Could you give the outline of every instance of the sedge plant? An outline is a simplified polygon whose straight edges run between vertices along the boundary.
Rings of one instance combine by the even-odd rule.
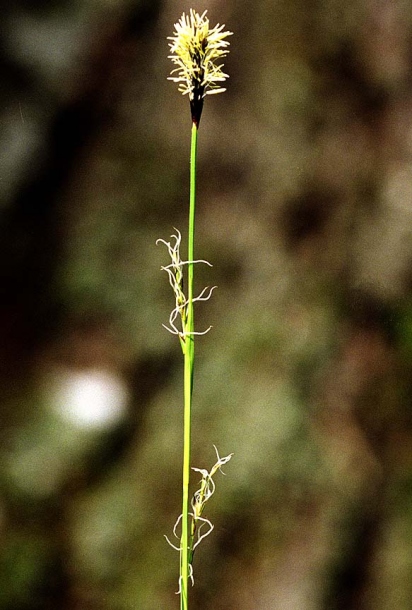
[[[178,90],[189,98],[191,117],[190,186],[187,260],[182,260],[180,252],[181,234],[176,228],[169,241],[157,240],[167,247],[171,263],[161,268],[167,272],[175,299],[175,305],[169,317],[169,324],[163,326],[179,338],[184,360],[183,451],[182,500],[182,511],[176,522],[173,532],[179,543],[175,545],[169,542],[180,553],[179,589],[181,610],[189,610],[188,583],[193,581],[193,556],[195,548],[213,529],[211,522],[203,516],[204,506],[215,491],[214,475],[230,460],[232,454],[222,458],[215,447],[217,461],[210,470],[191,468],[201,474],[200,486],[190,500],[191,442],[191,430],[194,362],[195,356],[195,337],[207,333],[211,327],[201,331],[195,330],[194,315],[194,303],[209,300],[215,287],[206,287],[196,297],[194,293],[194,270],[197,263],[212,265],[203,259],[196,260],[194,252],[196,191],[196,175],[198,132],[205,96],[226,91],[221,85],[229,76],[222,71],[221,59],[227,55],[229,42],[225,39],[232,33],[224,30],[224,25],[209,26],[206,10],[201,15],[191,9],[188,15],[184,13],[176,24],[174,33],[169,38],[170,58],[175,66],[168,79],[178,84]],[[187,294],[183,289],[187,285]]]

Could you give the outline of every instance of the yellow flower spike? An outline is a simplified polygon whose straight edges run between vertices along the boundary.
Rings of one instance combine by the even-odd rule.
[[[218,65],[217,62],[229,53],[228,47],[230,43],[224,39],[233,32],[223,31],[225,26],[217,24],[214,28],[209,28],[209,20],[206,16],[206,10],[200,15],[191,8],[189,15],[183,14],[179,21],[175,24],[175,31],[173,36],[169,37],[171,53],[169,57],[176,66],[168,79],[178,83],[178,90],[184,95],[188,95],[191,108],[192,120],[198,127],[203,107],[203,102],[206,95],[219,93],[227,90],[219,85],[229,77],[222,70],[223,64]]]

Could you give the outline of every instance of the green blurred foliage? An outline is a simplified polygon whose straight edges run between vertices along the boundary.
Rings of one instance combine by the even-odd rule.
[[[218,285],[211,301],[197,306],[196,324],[213,329],[197,341],[193,427],[193,465],[208,469],[214,464],[214,443],[222,456],[234,452],[206,512],[216,527],[196,552],[192,609],[383,610],[412,608],[412,455],[411,162],[412,105],[411,70],[412,10],[408,2],[350,1],[226,2],[210,3],[210,21],[224,23],[234,32],[226,68],[230,76],[226,94],[207,98],[200,128],[196,251],[214,267],[198,266],[197,286]],[[178,340],[163,329],[174,301],[162,264],[168,264],[165,248],[155,243],[178,228],[186,238],[190,117],[188,103],[166,79],[170,69],[166,39],[183,10],[179,3],[121,0],[57,1],[34,6],[22,1],[3,7],[2,93],[1,264],[3,295],[0,322],[1,426],[0,465],[0,609],[123,610],[177,608],[178,555],[166,543],[181,508],[182,360]],[[208,7],[198,0],[192,6],[200,11]]]

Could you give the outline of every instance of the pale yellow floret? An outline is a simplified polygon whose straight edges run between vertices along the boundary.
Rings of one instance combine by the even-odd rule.
[[[223,31],[225,26],[217,24],[214,28],[210,28],[206,10],[200,15],[191,8],[189,15],[183,14],[179,21],[175,24],[175,31],[173,36],[169,37],[171,53],[169,57],[177,67],[173,70],[168,78],[178,84],[178,90],[184,95],[188,94],[190,101],[197,95],[203,97],[208,94],[216,94],[226,90],[220,86],[229,76],[222,71],[223,64],[215,63],[228,54],[229,43],[225,38],[233,33],[228,31]]]

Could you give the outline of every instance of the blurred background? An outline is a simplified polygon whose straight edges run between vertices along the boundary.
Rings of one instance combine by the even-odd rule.
[[[168,263],[167,251],[155,239],[167,239],[177,226],[186,237],[188,205],[188,166],[191,122],[188,102],[166,78],[171,70],[167,40],[183,11],[207,9],[211,24],[223,23],[234,33],[225,67],[230,76],[225,94],[207,97],[200,127],[196,253],[214,265],[197,267],[198,288],[217,284],[212,300],[196,307],[198,329],[214,326],[197,344],[193,424],[193,466],[210,469],[215,460],[213,445],[235,456],[216,479],[217,491],[205,510],[216,528],[196,552],[192,610],[412,610],[412,4],[407,0],[213,0],[187,5],[176,0],[2,0],[0,32],[0,258],[1,280],[0,337],[0,608],[6,610],[152,610],[177,608],[178,555],[165,542],[181,509],[182,357],[178,340],[164,330],[174,299],[161,265]]]

